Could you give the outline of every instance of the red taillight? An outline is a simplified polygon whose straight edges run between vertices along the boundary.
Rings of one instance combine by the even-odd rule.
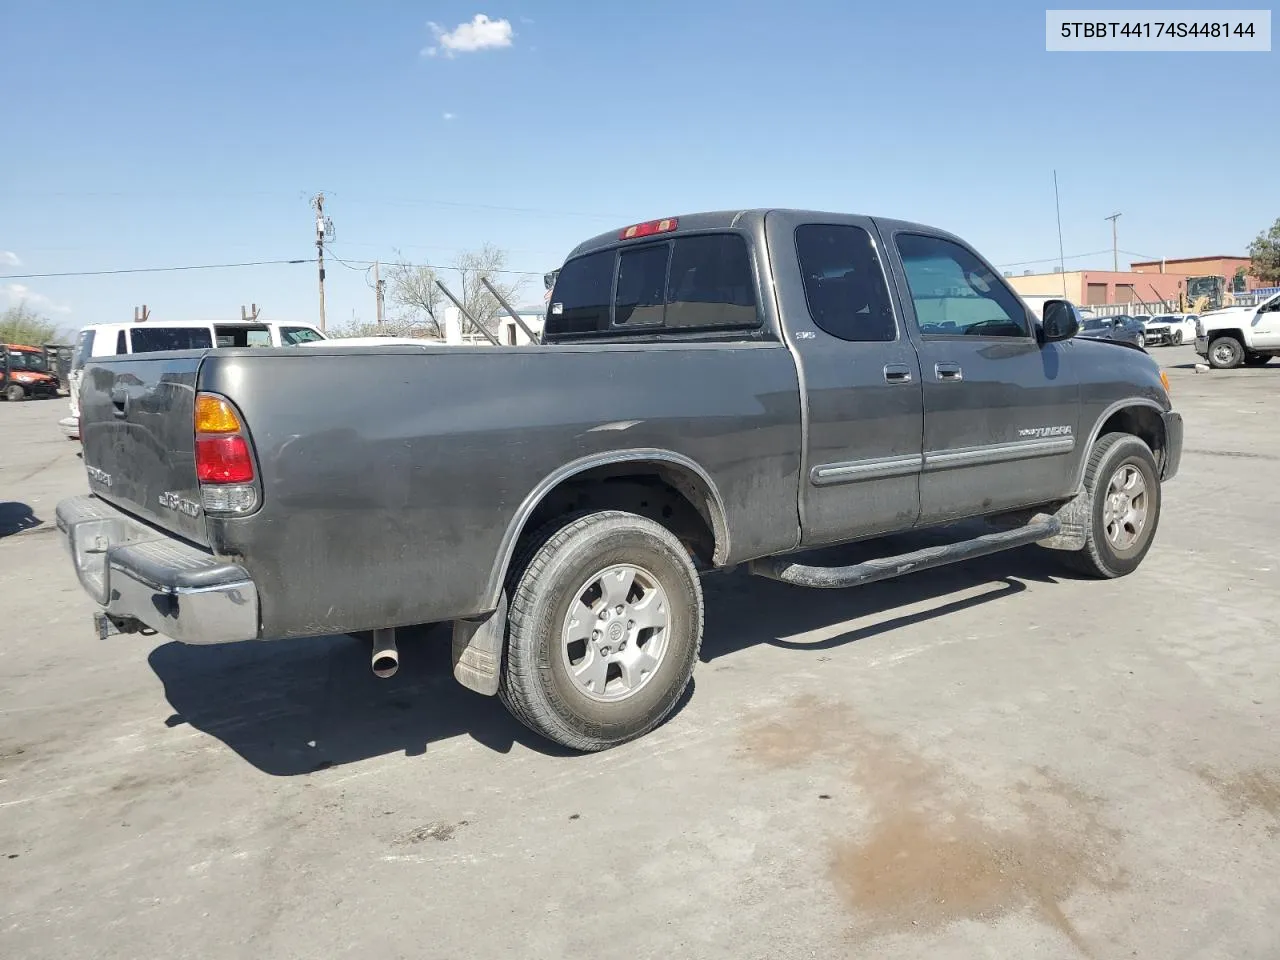
[[[197,473],[199,483],[230,484],[251,482],[254,478],[253,462],[247,443],[243,437],[237,436],[197,437],[195,445]]]
[[[619,237],[623,240],[640,238],[673,231],[677,228],[678,222],[677,218],[668,218],[661,220],[651,221],[631,226],[621,231]]]

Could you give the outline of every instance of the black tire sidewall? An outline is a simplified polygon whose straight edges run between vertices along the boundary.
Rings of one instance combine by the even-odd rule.
[[[696,573],[678,541],[651,520],[618,513],[580,532],[556,550],[556,556],[542,572],[527,627],[534,632],[539,693],[552,715],[575,732],[594,741],[621,742],[646,732],[668,714],[686,688],[696,660],[702,625],[702,601]],[[639,566],[654,576],[667,594],[669,618],[667,648],[658,670],[634,696],[618,702],[597,702],[581,692],[571,678],[559,647],[565,616],[589,577],[610,566],[623,563]]]
[[[1131,573],[1139,566],[1154,542],[1162,507],[1162,492],[1159,481],[1159,471],[1152,453],[1144,442],[1134,436],[1124,436],[1111,447],[1098,464],[1091,493],[1091,538],[1098,559],[1114,577]],[[1151,502],[1148,508],[1148,517],[1139,546],[1131,552],[1122,555],[1113,548],[1105,534],[1104,511],[1108,486],[1113,475],[1123,466],[1130,463],[1138,467],[1147,486],[1147,494]]]
[[[1232,369],[1239,366],[1244,362],[1245,354],[1243,347],[1235,337],[1223,336],[1210,341],[1207,352],[1210,366],[1220,369]],[[1220,364],[1215,362],[1215,348],[1224,341],[1231,342],[1235,353],[1233,362],[1228,364]]]
[[[14,402],[20,402],[26,399],[26,392],[22,386],[18,384],[13,384],[5,387],[5,396],[7,401]]]

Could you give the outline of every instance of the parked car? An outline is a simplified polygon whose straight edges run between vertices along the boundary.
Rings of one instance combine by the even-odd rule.
[[[10,402],[22,401],[28,398],[47,398],[57,396],[58,380],[48,367],[45,351],[42,347],[14,344],[0,344],[0,395]]]
[[[1145,333],[1146,345],[1179,345],[1192,342],[1196,334],[1195,322],[1197,318],[1195,314],[1159,314],[1145,320]]]
[[[328,347],[309,351],[211,349],[92,359],[83,370],[83,453],[91,494],[60,502],[56,515],[82,586],[96,602],[99,635],[150,629],[191,644],[352,633],[371,637],[374,672],[386,676],[398,666],[395,627],[451,622],[455,678],[473,690],[500,697],[530,729],[576,750],[601,750],[651,731],[677,704],[697,663],[704,613],[699,574],[742,564],[752,574],[810,588],[850,587],[1031,543],[1063,551],[1092,577],[1117,578],[1139,567],[1159,524],[1162,485],[1179,469],[1183,430],[1162,372],[1150,356],[1127,345],[1074,338],[1079,320],[1068,301],[1047,302],[1038,323],[1002,276],[958,237],[915,223],[810,211],[750,210],[672,217],[602,234],[577,246],[556,276],[542,345],[492,348],[393,345]],[[982,521],[979,534],[850,565],[819,565],[800,551],[968,520]]]
[[[323,333],[310,325],[270,321],[243,320],[239,321],[141,321],[95,324],[82,328],[78,334],[72,358],[68,384],[70,415],[59,422],[63,434],[71,439],[79,439],[79,388],[82,369],[88,359],[180,349],[202,349],[214,347],[264,347],[298,345],[327,339]]]
[[[1206,358],[1210,366],[1219,369],[1230,369],[1241,365],[1260,366],[1267,364],[1273,356],[1280,355],[1280,292],[1254,306],[1233,307],[1204,314],[1197,320],[1195,346],[1197,354]]]
[[[1141,348],[1145,347],[1146,339],[1142,324],[1133,317],[1125,315],[1102,317],[1092,317],[1084,319],[1080,328],[1079,336],[1084,338],[1106,340],[1128,343]]]

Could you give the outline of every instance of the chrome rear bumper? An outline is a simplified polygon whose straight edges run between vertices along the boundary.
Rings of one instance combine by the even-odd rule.
[[[259,602],[255,584],[243,568],[139,521],[97,497],[83,496],[60,501],[56,510],[57,523],[83,588],[114,622],[136,622],[181,642],[200,644],[241,641],[259,637]]]

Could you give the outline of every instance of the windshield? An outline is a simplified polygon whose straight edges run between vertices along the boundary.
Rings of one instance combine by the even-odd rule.
[[[317,331],[308,327],[280,327],[280,337],[282,345],[295,345],[327,339]]]
[[[16,370],[24,370],[40,372],[47,372],[44,354],[40,353],[22,350],[10,349],[8,351],[10,368]]]

